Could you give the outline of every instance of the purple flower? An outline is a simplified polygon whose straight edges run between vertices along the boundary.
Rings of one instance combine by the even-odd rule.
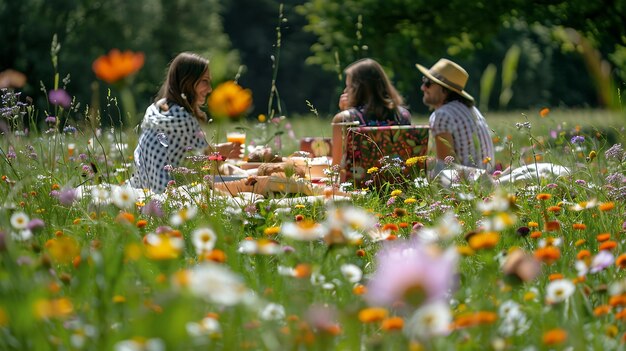
[[[54,116],[48,116],[45,118],[45,122],[48,123],[52,124],[56,123],[56,117]]]
[[[73,188],[65,188],[60,191],[58,195],[58,199],[61,204],[65,206],[70,206],[73,204],[76,199],[76,190]]]
[[[162,206],[160,202],[156,200],[152,199],[142,208],[142,213],[145,215],[155,217],[162,217],[164,214],[161,206]]]
[[[570,141],[572,144],[583,143],[585,141],[585,137],[584,136],[576,135],[577,136],[573,136]]]
[[[167,233],[172,231],[172,228],[168,226],[160,226],[156,228],[155,232],[156,234],[160,234]]]
[[[37,218],[32,218],[34,219],[30,220],[26,227],[30,230],[35,230],[43,228],[45,225],[44,221],[41,219]]]
[[[602,250],[594,257],[591,263],[590,269],[590,273],[596,273],[601,271],[610,266],[614,263],[614,257],[612,253],[606,250]]]
[[[390,206],[394,204],[395,202],[395,197],[393,196],[389,198],[386,204],[388,206]]]
[[[624,155],[624,151],[621,144],[615,144],[607,150],[605,152],[605,156],[607,160],[621,161],[623,159]]]
[[[16,158],[16,154],[14,149],[13,146],[9,146],[8,150],[7,155],[6,154],[7,159],[14,159]]]
[[[368,285],[366,300],[370,305],[381,306],[390,306],[399,301],[404,301],[414,306],[418,306],[425,302],[432,302],[446,297],[448,291],[455,287],[457,278],[456,274],[458,255],[455,249],[449,249],[441,254],[414,239],[412,240],[398,240],[391,242],[386,242],[376,256],[377,267]]]
[[[57,89],[55,90],[51,90],[48,94],[49,102],[54,105],[58,105],[67,108],[70,106],[71,102],[71,98],[67,92],[65,90],[61,89]]]

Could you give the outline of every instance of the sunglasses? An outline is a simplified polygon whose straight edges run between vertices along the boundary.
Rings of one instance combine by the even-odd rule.
[[[422,77],[422,84],[427,88],[429,88],[433,83],[433,81],[426,77]]]

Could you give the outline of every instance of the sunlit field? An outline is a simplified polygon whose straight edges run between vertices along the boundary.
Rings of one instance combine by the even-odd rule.
[[[623,349],[626,336],[626,277],[625,209],[626,181],[622,113],[545,110],[503,114],[485,113],[493,132],[500,171],[477,178],[456,177],[446,187],[417,169],[399,183],[359,189],[328,180],[323,194],[314,201],[291,193],[232,198],[210,190],[212,159],[192,159],[163,195],[131,189],[125,184],[132,172],[132,154],[137,138],[136,131],[102,128],[95,124],[51,121],[37,133],[5,128],[0,154],[0,350],[326,350],[448,350]],[[283,120],[250,120],[208,125],[207,137],[220,140],[226,131],[239,127],[247,131],[247,141],[264,139],[285,157],[298,148],[297,139],[307,136],[331,136],[328,117],[288,117]],[[567,169],[557,174],[532,168],[525,176],[513,178],[506,170],[552,162]],[[416,160],[400,160],[403,167],[414,167]],[[414,116],[415,123],[426,123],[426,116]]]

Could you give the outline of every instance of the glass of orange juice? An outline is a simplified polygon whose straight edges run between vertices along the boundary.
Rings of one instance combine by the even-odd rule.
[[[244,145],[246,140],[246,135],[244,132],[238,131],[233,131],[231,132],[227,132],[227,141],[229,142],[238,143],[242,145]]]

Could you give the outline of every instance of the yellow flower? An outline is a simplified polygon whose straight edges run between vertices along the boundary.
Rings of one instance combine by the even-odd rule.
[[[376,322],[384,320],[388,316],[388,312],[385,308],[375,307],[370,307],[372,308],[367,308],[360,311],[358,315],[359,320],[363,323],[367,323]]]
[[[73,306],[70,300],[66,298],[60,298],[51,300],[41,299],[37,300],[34,305],[34,312],[36,317],[40,319],[57,318],[61,318],[66,317],[73,313]]]
[[[378,167],[372,167],[368,169],[367,172],[368,174],[372,174],[373,173],[378,172],[379,168],[378,170]]]
[[[262,123],[266,121],[267,118],[266,117],[264,114],[259,114],[258,117],[258,121]]]
[[[397,190],[393,190],[391,193],[391,196],[394,197],[398,196],[402,194],[402,190],[395,189]]]
[[[51,258],[56,262],[63,264],[70,263],[74,258],[80,254],[80,250],[79,246],[77,242],[74,238],[66,236],[60,236],[51,239],[46,242],[45,246],[50,254]]]
[[[404,203],[407,204],[412,204],[417,202],[417,200],[416,199],[411,197],[412,198],[408,198],[404,200]]]
[[[243,88],[233,81],[227,81],[216,87],[210,95],[208,101],[208,108],[213,116],[219,118],[227,117],[236,118],[248,111],[252,104],[252,94],[250,90]]]

